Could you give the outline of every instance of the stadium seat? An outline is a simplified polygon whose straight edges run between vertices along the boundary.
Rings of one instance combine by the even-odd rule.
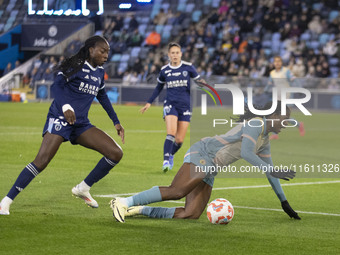
[[[275,53],[273,54],[278,54],[280,50],[281,46],[281,42],[279,41],[272,41],[272,47],[271,45],[272,51]]]
[[[215,47],[209,47],[208,49],[208,53],[211,57],[215,51]]]
[[[111,61],[113,62],[117,62],[121,60],[121,54],[115,54],[111,57]]]
[[[167,13],[170,5],[169,3],[163,3],[161,6],[162,10],[163,8],[166,13]]]
[[[330,58],[329,61],[330,66],[335,66],[339,63],[339,59],[334,57],[335,58]]]
[[[339,11],[335,10],[334,10],[330,12],[329,15],[329,22],[331,22],[339,16]]]
[[[211,5],[212,1],[213,0],[204,0],[204,3],[202,4],[209,6]]]
[[[302,41],[309,41],[311,38],[311,34],[307,32],[306,32],[302,34],[301,35],[300,37]]]
[[[0,19],[4,11],[2,10],[0,10]]]
[[[200,18],[202,14],[202,11],[201,10],[197,10],[193,12],[192,15],[192,21],[197,22],[199,22]]]
[[[266,41],[272,40],[272,33],[268,32],[264,32],[266,33],[263,35],[263,40]]]
[[[157,33],[162,34],[162,33],[164,26],[162,25],[156,25],[155,29]]]
[[[220,4],[220,0],[212,0],[211,6],[214,8],[218,8]]]
[[[326,44],[329,40],[329,36],[330,38],[329,34],[323,33],[319,36],[319,42],[321,45],[322,46]]]
[[[195,4],[191,3],[190,3],[188,4],[187,4],[185,8],[185,12],[190,13],[192,13],[195,7]]]
[[[130,54],[132,58],[133,57],[138,57],[139,53],[141,49],[140,47],[133,47]]]
[[[314,3],[312,6],[313,10],[318,11],[320,11],[322,7],[322,3]]]
[[[272,41],[267,40],[262,42],[262,46],[266,48],[270,48],[272,44]]]
[[[339,69],[339,67],[335,67],[337,66],[333,67],[335,66],[331,67],[330,66],[330,70],[331,74],[335,74],[338,75]]]
[[[163,33],[170,34],[170,37],[172,32],[173,26],[171,25],[165,25],[163,29],[163,32],[161,33],[165,34]]]
[[[186,8],[186,4],[182,2],[181,1],[177,7],[177,11],[184,12]]]
[[[169,40],[171,36],[171,32],[170,31],[166,31],[164,30],[161,37],[163,43],[167,43]]]
[[[174,25],[171,31],[172,36],[178,36],[182,28],[180,25]]]
[[[309,47],[315,50],[319,48],[320,44],[318,41],[312,41],[309,43]]]
[[[147,28],[147,24],[143,24],[139,25],[138,29],[140,34],[143,34],[141,35],[145,34],[146,28]]]
[[[124,54],[121,56],[121,60],[119,61],[123,62],[127,62],[129,60],[130,56],[129,54]]]
[[[128,66],[128,62],[120,62],[118,69],[122,71],[123,72],[125,72]]]
[[[280,41],[281,36],[280,33],[277,32],[273,34],[272,37],[272,41]]]

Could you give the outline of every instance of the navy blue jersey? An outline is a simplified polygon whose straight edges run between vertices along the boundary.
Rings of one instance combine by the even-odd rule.
[[[73,108],[76,116],[76,123],[82,123],[89,122],[88,117],[88,112],[95,96],[97,98],[112,120],[114,124],[118,124],[119,122],[105,91],[104,78],[104,71],[103,67],[99,66],[95,68],[93,67],[86,61],[80,71],[68,78],[66,78],[62,72],[59,72],[52,86],[55,98],[50,107],[50,113],[55,116],[63,116],[62,105],[69,104]]]
[[[157,80],[158,84],[153,94],[148,101],[148,103],[152,103],[159,94],[166,84],[167,92],[166,99],[167,103],[170,103],[176,105],[181,105],[190,106],[190,79],[192,78],[195,80],[200,77],[195,68],[189,62],[181,61],[181,63],[178,67],[174,67],[169,64],[162,67]]]

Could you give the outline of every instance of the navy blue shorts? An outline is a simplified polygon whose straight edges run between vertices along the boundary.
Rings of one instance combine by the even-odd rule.
[[[186,106],[182,106],[174,105],[165,101],[163,111],[163,118],[165,118],[165,116],[172,115],[174,115],[178,117],[178,121],[185,121],[190,122],[191,117],[192,113],[191,112],[190,107]]]
[[[43,136],[48,132],[52,134],[55,134],[63,137],[65,141],[69,141],[73,144],[77,144],[76,140],[81,134],[87,130],[92,127],[95,127],[90,122],[84,123],[76,123],[73,125],[69,125],[69,123],[63,118],[65,117],[55,117],[49,114],[46,121],[43,132]]]

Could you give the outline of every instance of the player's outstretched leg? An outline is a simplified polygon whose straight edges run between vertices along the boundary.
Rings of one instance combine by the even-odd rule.
[[[64,138],[58,135],[51,134],[47,132],[44,136],[41,146],[37,155],[33,162],[30,163],[22,170],[14,184],[8,193],[6,197],[3,198],[0,204],[0,215],[8,215],[10,214],[9,210],[12,203],[16,196],[23,191],[36,176],[45,169],[48,164],[52,159],[58,150],[59,146],[64,140]]]
[[[192,171],[190,169],[194,169],[194,165],[189,163],[184,163],[177,173],[172,182],[170,186],[166,187],[160,187],[156,186],[148,190],[144,191],[132,196],[125,198],[116,198],[110,201],[110,205],[113,211],[113,215],[117,221],[121,222],[125,222],[125,218],[127,211],[127,209],[133,206],[147,205],[148,204],[168,200],[176,200],[180,199],[184,197],[198,186],[205,176],[205,173]],[[166,210],[159,210],[156,212],[152,210],[148,212],[149,214],[164,215],[170,215],[174,213],[174,209],[168,210],[170,208],[166,208]],[[147,213],[143,210],[150,210],[146,207],[141,211]]]
[[[189,193],[186,197],[185,207],[170,208],[160,207],[138,206],[129,207],[126,212],[125,217],[137,215],[143,215],[152,218],[167,218],[198,219],[204,210],[209,200],[211,193],[212,187],[206,183],[202,181],[196,188]]]
[[[93,208],[98,208],[98,204],[96,200],[94,200],[90,193],[90,188],[97,182],[106,176],[114,166],[118,164],[123,155],[121,148],[113,139],[104,132],[94,126],[84,132],[77,138],[76,142],[84,147],[92,149],[98,151],[105,156],[99,161],[95,167],[83,181],[74,187],[73,186],[72,193],[73,195],[80,198],[84,200],[87,205]]]

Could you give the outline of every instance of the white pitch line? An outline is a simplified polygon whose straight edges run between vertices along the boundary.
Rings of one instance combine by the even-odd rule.
[[[243,206],[232,206],[235,208],[245,209],[258,210],[271,211],[275,211],[282,212],[282,209],[266,208],[253,207]],[[340,214],[328,213],[320,212],[316,212],[300,211],[296,211],[297,213],[308,214],[318,215],[335,216],[339,216],[340,218]],[[184,204],[186,202],[182,201],[168,200],[170,201],[163,201],[165,202],[176,203],[180,204]]]
[[[227,187],[213,188],[213,190],[226,190],[243,189],[260,188],[264,188],[271,187],[271,185],[256,185],[254,186],[243,186]],[[308,185],[323,184],[340,183],[340,179],[339,181],[334,181],[316,182],[308,182],[296,183],[282,184],[282,186],[297,186]],[[129,196],[137,194],[138,193],[124,193],[120,194],[116,194],[100,195],[95,195],[93,196],[100,197],[106,197],[111,198],[125,196]]]
[[[334,181],[316,182],[309,182],[295,183],[281,184],[281,186],[297,186],[310,185],[323,184],[340,183],[340,179],[339,181]],[[258,185],[254,186],[245,186],[227,187],[213,188],[213,190],[220,190],[237,189],[243,189],[256,188],[260,188],[271,187],[271,185]]]
[[[165,130],[125,130],[125,133],[165,133]],[[43,133],[41,132],[3,132],[5,133],[0,133],[0,135],[7,135],[5,136],[12,135],[35,135]],[[113,130],[106,130],[104,131],[108,133]]]

